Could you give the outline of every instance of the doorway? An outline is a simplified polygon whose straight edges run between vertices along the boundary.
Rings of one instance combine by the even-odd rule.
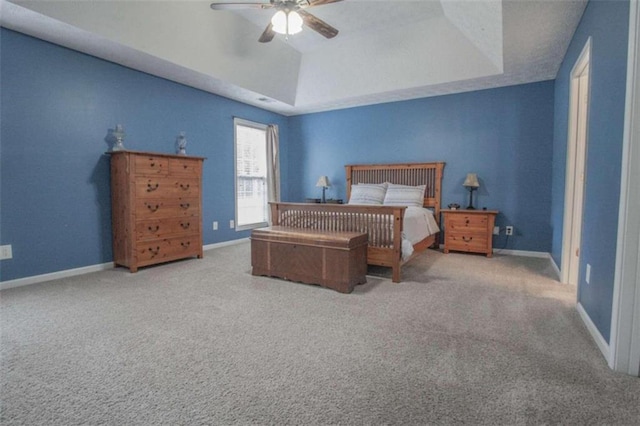
[[[585,185],[588,130],[589,102],[589,82],[590,68],[591,38],[589,38],[584,47],[571,72],[568,139],[565,196],[565,207],[563,225],[562,259],[561,264],[561,282],[577,286],[579,281],[580,251],[582,228],[584,191]]]

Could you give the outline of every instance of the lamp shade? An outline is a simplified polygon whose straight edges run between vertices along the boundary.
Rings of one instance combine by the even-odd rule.
[[[473,173],[468,173],[465,180],[463,184],[464,187],[478,188],[480,186],[478,181],[477,174]]]
[[[330,187],[330,183],[328,177],[326,176],[320,176],[316,184],[316,187]]]
[[[290,35],[298,33],[302,30],[303,21],[301,17],[297,12],[293,11],[286,12],[282,10],[280,10],[273,16],[271,22],[273,26],[273,31],[274,31],[280,34]]]

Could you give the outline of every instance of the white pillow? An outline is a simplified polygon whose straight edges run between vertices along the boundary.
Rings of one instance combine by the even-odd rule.
[[[350,198],[348,204],[369,205],[381,205],[384,201],[386,190],[386,185],[382,184],[356,184],[351,187]]]
[[[409,186],[393,184],[389,184],[385,196],[383,203],[384,205],[399,206],[411,206],[422,207],[424,204],[424,197],[426,185],[414,186]]]

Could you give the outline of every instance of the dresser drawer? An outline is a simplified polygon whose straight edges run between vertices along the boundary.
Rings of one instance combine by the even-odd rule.
[[[136,197],[141,198],[154,198],[197,197],[200,193],[199,182],[197,179],[165,177],[160,176],[156,177],[144,176],[146,177],[136,177],[135,184]]]
[[[201,161],[185,158],[183,159],[171,159],[169,163],[169,171],[170,175],[175,176],[184,175],[193,177],[201,174]]]
[[[187,216],[189,217],[170,218],[155,220],[145,220],[136,222],[136,240],[138,241],[194,234],[199,234],[200,230],[200,217],[196,216]]]
[[[142,266],[150,264],[178,259],[191,256],[198,256],[201,252],[201,247],[199,247],[199,237],[196,235],[190,236],[163,239],[144,242],[139,243],[136,250],[138,265]]]
[[[199,199],[142,199],[136,200],[136,219],[141,220],[156,219],[176,217],[180,217],[199,216],[200,208]]]
[[[168,175],[169,171],[169,159],[161,156],[147,155],[137,155],[134,157],[136,174],[141,175]]]

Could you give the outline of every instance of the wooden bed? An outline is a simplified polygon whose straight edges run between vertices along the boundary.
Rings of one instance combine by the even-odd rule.
[[[429,247],[437,243],[437,234],[431,235],[414,245],[414,252],[410,259],[402,260],[401,238],[404,214],[407,207],[359,205],[280,203],[271,203],[272,225],[331,231],[363,232],[368,234],[367,264],[392,268],[392,282],[400,282],[402,265]],[[441,204],[441,184],[445,162],[427,163],[360,165],[346,165],[347,199],[349,199],[352,185],[362,183],[382,183],[387,182],[411,186],[426,185],[424,200],[424,207],[432,209],[437,223],[439,223]]]

